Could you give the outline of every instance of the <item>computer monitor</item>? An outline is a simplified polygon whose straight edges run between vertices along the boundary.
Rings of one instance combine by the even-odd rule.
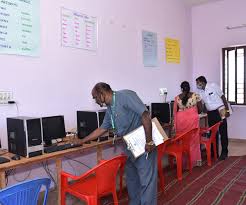
[[[100,127],[103,122],[106,110],[104,108],[103,110],[91,111],[86,110],[82,111],[77,111],[77,126],[78,136],[81,140],[92,132],[99,127]]]
[[[159,122],[164,123],[170,123],[170,107],[169,103],[151,103],[151,116],[152,118],[156,117],[159,121]]]
[[[41,118],[42,122],[43,138],[44,141],[47,146],[51,145],[53,139],[64,138],[66,135],[64,120],[64,116],[48,116],[50,117],[45,117]]]

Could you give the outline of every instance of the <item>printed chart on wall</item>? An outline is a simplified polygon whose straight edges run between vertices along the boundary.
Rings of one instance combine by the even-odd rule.
[[[61,42],[62,40],[62,46],[66,47],[70,47],[89,50],[96,51],[97,47],[97,43],[98,27],[97,18],[64,8],[61,8],[61,21],[62,37]]]
[[[0,54],[12,54],[32,56],[38,56],[40,47],[40,30],[39,7],[39,0],[11,0],[5,1],[7,0],[1,0],[0,3]]]
[[[145,67],[157,67],[158,62],[157,49],[157,33],[155,33],[147,31],[142,31],[142,39],[143,57],[143,63]]]
[[[180,45],[179,40],[168,38],[165,39],[166,49],[166,59],[167,63],[175,63],[179,64],[180,62]]]

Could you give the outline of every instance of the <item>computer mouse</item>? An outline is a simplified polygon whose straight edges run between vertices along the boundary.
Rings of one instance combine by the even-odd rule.
[[[16,154],[17,155],[12,156],[11,159],[14,160],[20,160],[20,156]]]

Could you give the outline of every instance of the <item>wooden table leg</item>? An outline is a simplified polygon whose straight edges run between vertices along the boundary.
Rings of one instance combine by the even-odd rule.
[[[57,158],[56,161],[56,165],[57,181],[57,186],[58,200],[57,202],[59,202],[56,204],[60,205],[61,203],[61,174],[60,174],[62,170],[62,162],[61,158]]]
[[[0,188],[2,189],[6,187],[6,182],[5,179],[6,181],[5,176],[5,171],[0,171]]]
[[[97,163],[101,162],[99,161],[102,160],[102,145],[98,145],[97,148]]]

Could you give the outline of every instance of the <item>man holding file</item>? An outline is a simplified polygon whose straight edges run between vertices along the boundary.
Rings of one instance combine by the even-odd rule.
[[[201,76],[196,79],[196,84],[199,91],[199,93],[205,105],[206,111],[207,109],[208,119],[208,123],[210,127],[217,123],[221,121],[220,128],[219,126],[219,131],[221,139],[221,145],[222,149],[221,154],[219,158],[219,160],[225,160],[228,156],[228,139],[227,124],[227,120],[226,118],[230,116],[230,113],[229,106],[224,94],[218,85],[214,83],[207,83],[207,79],[203,76]],[[218,151],[218,133],[216,139],[217,153]],[[224,111],[223,117],[221,114],[221,107],[222,109],[223,107]]]
[[[109,129],[113,130],[115,136],[121,137],[143,125],[146,138],[146,145],[145,147],[146,153],[135,159],[130,150],[128,150],[126,144],[124,151],[128,157],[125,168],[126,176],[126,180],[129,198],[129,205],[157,205],[157,151],[152,139],[152,126],[151,119],[146,107],[134,91],[128,90],[113,91],[108,84],[101,82],[96,84],[92,90],[92,98],[101,106],[107,105],[107,110],[102,125],[81,141],[84,143],[91,140],[96,139],[106,133]]]

